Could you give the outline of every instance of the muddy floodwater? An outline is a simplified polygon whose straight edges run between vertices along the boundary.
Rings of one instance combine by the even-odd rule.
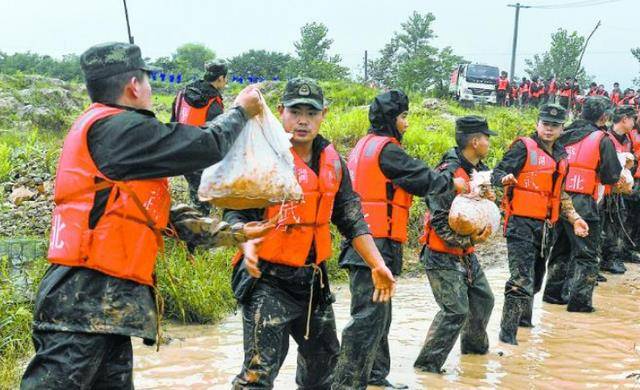
[[[430,290],[426,277],[401,279],[393,305],[393,322],[389,338],[392,362],[391,380],[407,384],[411,389],[434,388],[504,388],[513,389],[544,388],[566,389],[581,388],[640,388],[640,266],[627,264],[629,270],[624,276],[607,275],[609,280],[596,288],[594,302],[597,312],[591,314],[567,313],[565,307],[543,303],[540,296],[536,296],[533,329],[520,328],[518,335],[519,346],[511,346],[500,343],[497,338],[502,307],[504,284],[508,275],[505,263],[488,267],[485,271],[497,300],[488,328],[491,345],[490,352],[483,356],[461,355],[457,344],[445,364],[446,373],[442,375],[420,373],[413,369],[413,364],[432,320],[438,309]],[[161,347],[160,352],[139,342],[134,344],[135,366],[135,384],[137,389],[229,389],[231,380],[239,371],[243,356],[241,318],[238,313],[213,326],[172,326],[165,332],[175,339],[170,345]],[[339,335],[349,319],[349,291],[346,285],[333,285],[337,301],[334,307]],[[295,342],[291,340],[290,352],[275,385],[275,389],[295,389],[295,373],[296,351]]]

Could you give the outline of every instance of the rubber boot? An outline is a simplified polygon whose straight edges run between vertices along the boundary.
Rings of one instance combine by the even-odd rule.
[[[627,257],[626,256],[626,261],[630,263],[640,263],[640,252],[634,250],[630,250]]]
[[[519,327],[532,328],[535,326],[532,323],[533,300],[534,298],[527,298],[523,306],[519,322]]]
[[[501,322],[501,327],[499,335],[499,340],[507,344],[518,345],[516,337],[521,314],[523,310],[524,303],[522,298],[516,298],[509,295],[505,297]]]
[[[626,268],[623,263],[623,262],[617,259],[613,259],[615,260],[608,260],[604,262],[600,265],[600,269],[603,271],[613,274],[623,274],[626,272]]]
[[[386,390],[387,389],[408,389],[409,387],[408,385],[400,383],[393,383],[386,379],[382,379],[384,380],[375,381],[371,381],[367,384],[373,386],[378,386],[382,387]]]

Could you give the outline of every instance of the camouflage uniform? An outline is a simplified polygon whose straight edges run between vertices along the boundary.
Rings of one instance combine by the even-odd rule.
[[[589,225],[589,235],[585,237],[579,237],[574,234],[570,224],[563,222],[549,259],[547,278],[543,299],[545,302],[557,304],[568,304],[567,310],[577,312],[591,312],[595,310],[592,304],[592,294],[597,281],[598,273],[598,262],[601,245],[601,216],[596,202],[590,194],[570,193],[574,207],[579,214]],[[558,141],[562,145],[572,144],[580,141],[595,131],[601,131],[595,124],[598,118],[607,111],[610,103],[607,98],[597,97],[590,97],[585,100],[582,114],[583,118],[574,121],[565,130]],[[614,145],[608,137],[604,137],[600,143],[600,161],[597,169],[601,184],[615,184],[619,180],[621,168]]]
[[[141,337],[149,345],[156,341],[158,315],[154,293],[151,287],[128,280],[112,277],[92,269],[52,265],[45,274],[40,284],[35,303],[33,329],[33,340],[36,352],[23,375],[21,389],[132,388],[132,353],[130,337]],[[232,109],[204,129],[180,124],[164,124],[159,122],[150,111],[119,106],[110,101],[102,103],[121,108],[122,112],[96,122],[87,133],[87,143],[91,156],[100,172],[115,181],[140,180],[176,176],[209,166],[222,159],[247,121],[243,109]],[[81,56],[81,64],[88,82],[135,70],[152,70],[143,63],[138,46],[121,43],[109,43],[92,47]],[[226,224],[218,225],[217,221],[195,219],[194,211],[183,207],[173,210],[171,217],[179,234],[190,238],[197,244],[210,245],[231,242],[241,237]],[[100,220],[111,189],[97,191],[89,218],[90,226]]]
[[[517,344],[516,338],[518,326],[533,327],[531,322],[534,296],[541,288],[546,267],[546,259],[555,237],[556,228],[545,221],[513,215],[509,218],[505,232],[507,243],[510,277],[505,286],[505,299],[501,322],[500,340],[512,344]],[[502,186],[502,180],[506,175],[511,174],[517,178],[524,166],[527,159],[527,150],[523,142],[517,140],[505,154],[502,161],[494,168],[492,181],[495,186]],[[560,124],[564,123],[565,111],[561,106],[553,105],[545,105],[540,110],[539,120]],[[575,212],[571,199],[567,193],[561,192],[561,216],[569,222],[568,227],[581,217]],[[557,162],[567,158],[566,150],[559,144],[554,142],[551,152],[540,139],[536,132],[529,137],[537,142],[539,147],[548,151],[550,156]],[[508,191],[504,196],[509,196]]]
[[[484,354],[488,352],[489,344],[486,328],[494,305],[493,294],[476,256],[472,253],[464,256],[456,256],[451,254],[435,252],[424,246],[420,258],[425,265],[427,276],[435,299],[440,309],[430,327],[419,355],[413,366],[425,371],[439,373],[458,337],[461,333],[461,349],[463,354]],[[451,230],[448,221],[449,210],[455,197],[454,192],[441,195],[432,195],[427,197],[427,205],[431,214],[431,226],[442,239],[450,246],[460,248],[470,248],[473,244],[470,236],[462,236]],[[489,170],[482,161],[475,166],[466,160],[458,148],[453,148],[446,152],[437,170],[453,176],[455,171],[461,166],[469,176],[474,169],[478,171]],[[475,117],[465,117],[457,120],[456,131],[471,133],[484,132],[489,135],[496,135],[488,130],[486,122]]]

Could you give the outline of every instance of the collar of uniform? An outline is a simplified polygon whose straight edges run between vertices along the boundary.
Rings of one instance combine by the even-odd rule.
[[[557,139],[552,146],[551,156],[555,161],[559,161],[561,159],[568,157],[566,150],[560,143]],[[539,137],[537,133],[533,133],[531,136],[532,139],[535,140],[539,147],[547,152],[546,146]]]
[[[128,111],[133,111],[142,114],[146,116],[154,117],[155,119],[155,113],[151,111],[143,109],[137,109],[132,107],[115,104],[103,104],[110,107],[112,107],[122,109]]]
[[[627,136],[626,134],[621,135],[615,132],[612,127],[609,130],[608,128],[608,132],[614,136],[618,141],[619,142],[624,145],[625,143],[630,142],[630,140]]]
[[[460,166],[470,175],[473,171],[473,170],[480,171],[488,170],[488,167],[480,160],[477,165],[474,165],[464,157],[461,150],[457,147],[455,149],[457,155],[460,162]]]

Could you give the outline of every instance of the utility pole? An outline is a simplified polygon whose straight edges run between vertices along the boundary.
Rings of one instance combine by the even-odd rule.
[[[366,83],[368,80],[368,53],[366,49],[364,52],[364,82]]]
[[[522,5],[519,3],[514,4],[510,4],[506,6],[515,8],[515,18],[514,29],[512,49],[512,54],[510,70],[510,81],[513,82],[514,78],[516,53],[517,43],[518,32],[519,16],[520,8],[531,8],[531,6]]]
[[[134,43],[134,39],[131,33],[129,20],[127,7],[126,0],[123,0],[125,15],[127,25],[127,29],[129,41],[130,45]]]

